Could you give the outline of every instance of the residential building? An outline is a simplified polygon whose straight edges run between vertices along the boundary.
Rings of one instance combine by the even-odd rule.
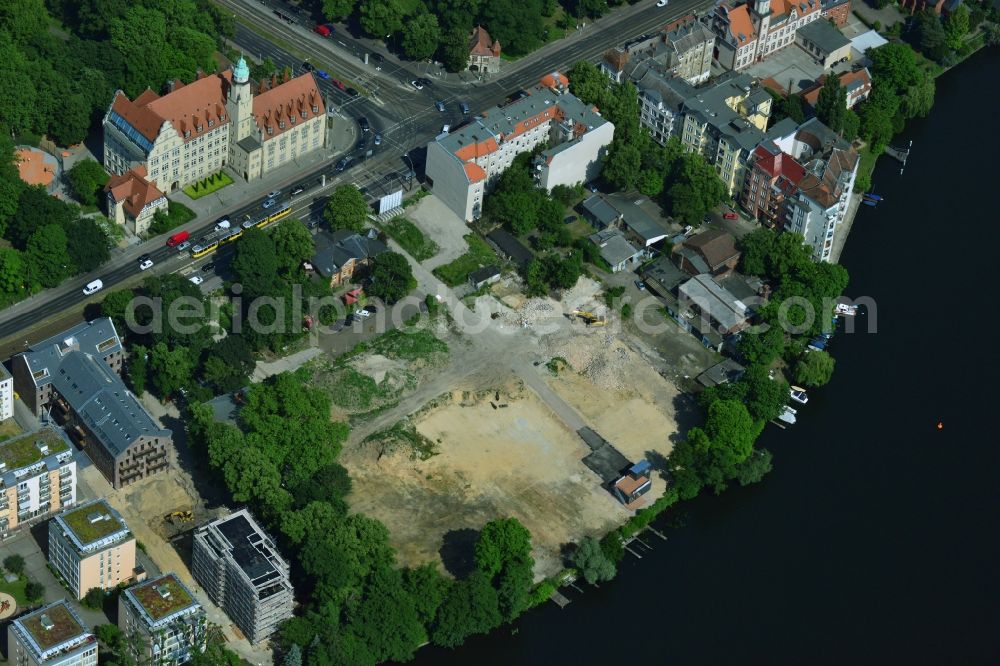
[[[98,662],[98,642],[95,636],[88,631],[82,621],[64,599],[47,605],[11,621],[7,628],[8,663],[15,666],[96,666]]]
[[[822,17],[831,21],[839,27],[845,26],[849,17],[851,8],[851,0],[821,0],[821,5]]]
[[[501,277],[501,272],[498,266],[490,265],[470,272],[468,280],[473,289],[478,290],[488,285],[493,284],[499,281]]]
[[[642,278],[650,292],[662,298],[676,298],[677,288],[683,283],[691,277],[686,274],[665,256],[660,256],[643,269]]]
[[[118,608],[118,626],[127,637],[136,663],[147,664],[151,666],[174,666],[188,662],[195,653],[204,652],[206,644],[206,612],[175,574],[169,573],[158,578],[138,584],[123,590],[119,597]]]
[[[599,67],[618,83],[639,78],[644,67],[658,66],[666,78],[676,77],[692,85],[698,85],[710,79],[715,40],[715,34],[692,15],[688,15],[671,24],[662,31],[651,36],[643,36],[605,53]]]
[[[685,100],[683,127],[680,137],[685,149],[703,155],[715,168],[731,197],[742,188],[745,178],[745,170],[750,154],[764,140],[772,102],[771,95],[747,74],[728,73],[718,80],[713,87],[699,92],[697,96]]]
[[[815,118],[807,121],[791,136],[776,141],[779,148],[802,164],[805,171],[794,192],[785,198],[784,229],[802,235],[817,261],[830,261],[835,230],[844,220],[858,169],[859,155],[850,144]]]
[[[749,0],[741,4],[721,3],[716,7],[712,20],[712,28],[717,37],[717,49],[716,58],[726,69],[741,70],[792,44],[798,30],[820,18],[822,14],[820,0]]]
[[[106,210],[108,217],[135,235],[146,234],[157,210],[167,211],[168,201],[164,194],[153,184],[146,180],[147,173],[144,166],[140,165],[119,175],[112,175],[103,190],[106,196]]]
[[[589,240],[599,248],[600,255],[610,266],[613,273],[630,269],[641,263],[646,254],[643,250],[636,249],[625,237],[620,230],[613,228],[608,228],[589,235]]]
[[[647,128],[654,140],[663,146],[672,136],[679,136],[682,130],[684,107],[684,101],[697,95],[696,89],[682,79],[674,77],[667,77],[663,71],[652,67],[644,67],[634,82],[639,92],[640,114],[640,124]]]
[[[735,269],[741,254],[735,245],[735,239],[730,233],[717,229],[709,229],[691,236],[673,247],[672,252],[678,263],[679,267],[690,275],[709,274],[715,277],[724,277]]]
[[[245,508],[200,528],[195,532],[192,559],[192,573],[196,581],[206,590],[213,602],[222,608],[252,644],[262,641],[274,633],[280,623],[292,616],[294,602],[288,564],[282,559],[272,539],[259,527]]]
[[[315,236],[315,252],[311,262],[319,274],[329,280],[330,286],[334,288],[351,282],[358,273],[364,269],[369,268],[378,255],[388,251],[387,247],[373,235],[367,234],[362,235],[348,230],[338,230],[329,235],[322,233]]]
[[[575,185],[598,177],[608,147],[613,138],[614,125],[602,118],[596,108],[588,106],[568,92],[568,80],[557,72],[545,76],[529,95],[485,112],[457,130],[441,134],[428,144],[425,173],[429,184],[438,198],[465,221],[477,220],[481,215],[484,195],[520,153],[529,152],[546,142],[550,147],[537,154],[534,166],[536,184],[549,191],[557,185]]]
[[[743,330],[747,326],[751,312],[743,302],[719,284],[707,273],[692,278],[678,288],[680,306],[693,312],[695,317],[700,318],[703,328],[705,323],[719,335],[726,336]]]
[[[845,72],[839,75],[839,80],[841,87],[845,88],[845,98],[847,108],[852,108],[869,97],[871,90],[871,77],[868,68],[863,68],[857,71]],[[809,89],[802,91],[801,96],[806,103],[815,108],[821,90],[828,77],[824,73]]]
[[[47,411],[67,424],[96,466],[117,489],[168,467],[168,448],[172,442],[171,432],[160,427],[131,392],[127,390],[119,375],[124,355],[121,341],[110,319],[104,317],[79,325],[30,347],[28,351],[15,356],[12,361],[14,385],[25,404],[38,416]]]
[[[326,140],[326,113],[322,96],[311,73],[252,84],[246,60],[241,58],[231,70],[208,75],[202,74],[188,85],[176,80],[162,97],[149,89],[131,101],[121,90],[117,91],[104,119],[104,166],[112,174],[121,175],[140,166],[146,171],[142,177],[160,191],[169,193],[215,173],[227,166],[248,181],[258,179],[293,160],[322,148]]]
[[[798,185],[805,173],[804,167],[790,155],[786,154],[774,143],[765,142],[755,150],[751,157],[744,188],[740,196],[740,204],[757,222],[771,228],[782,229],[785,219],[785,200],[797,190]]]
[[[642,460],[630,466],[624,475],[614,483],[613,490],[616,497],[629,509],[637,509],[640,505],[640,498],[652,488],[651,477],[652,466],[647,460]]]
[[[524,268],[531,260],[534,257],[530,250],[526,247],[514,236],[502,228],[499,228],[487,234],[486,240],[500,255],[505,257],[510,261],[520,268]]]
[[[76,501],[77,468],[71,444],[60,429],[45,427],[37,431],[0,443],[0,537],[40,517],[73,505]]]
[[[97,499],[57,514],[49,523],[49,562],[62,577],[73,594],[80,600],[94,587],[110,591],[122,583],[132,582],[140,572],[136,568],[136,541],[120,514],[103,499]]]
[[[501,57],[501,45],[499,41],[492,39],[487,31],[481,26],[477,26],[472,32],[469,43],[469,50],[468,69],[476,72],[487,73],[498,73],[500,69]]]
[[[0,365],[0,421],[3,421],[13,416],[13,404],[14,398],[13,377],[1,363]]]
[[[838,62],[850,60],[851,43],[841,32],[827,20],[812,22],[796,31],[795,40],[796,44],[814,58],[824,69],[828,69]]]
[[[742,377],[746,368],[732,359],[726,358],[718,363],[710,367],[696,377],[696,381],[704,387],[718,386],[723,384],[738,382]]]

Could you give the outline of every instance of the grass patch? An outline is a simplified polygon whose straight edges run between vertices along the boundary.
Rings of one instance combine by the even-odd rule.
[[[220,171],[190,185],[186,186],[183,190],[187,195],[193,199],[197,199],[213,193],[234,182],[230,176],[223,171]]]
[[[882,153],[874,153],[869,145],[865,145],[860,151],[858,172],[856,178],[854,192],[863,192],[871,189],[871,179],[874,168],[878,158]]]
[[[580,238],[585,238],[595,233],[594,228],[582,218],[578,218],[577,220],[566,226],[567,229],[574,240]]]
[[[430,192],[426,188],[421,187],[418,191],[404,201],[403,206],[404,209],[419,202],[422,199],[427,196]]]
[[[109,506],[103,501],[95,503],[86,505],[63,515],[63,519],[81,542],[85,545],[127,528],[110,511]],[[91,522],[90,517],[95,514],[106,515],[110,518]]]
[[[381,442],[381,450],[383,455],[391,452],[401,447],[409,448],[411,460],[427,460],[438,453],[435,443],[418,432],[413,425],[405,421],[400,421],[388,429],[374,433],[365,439],[363,443]]]
[[[474,234],[467,234],[465,239],[470,248],[468,252],[449,263],[434,269],[433,274],[449,286],[456,286],[466,281],[470,273],[478,268],[498,262],[496,254],[484,239]]]
[[[560,371],[569,367],[568,361],[562,357],[554,357],[546,364],[546,368],[555,376],[558,376]]]
[[[371,377],[362,373],[348,366],[344,366],[332,372],[326,388],[333,404],[349,411],[362,413],[387,404],[395,404],[400,392],[392,389],[384,382],[380,385]]]
[[[427,237],[417,226],[407,219],[402,217],[397,217],[383,225],[384,230],[391,237],[410,255],[420,263],[436,255],[440,249],[438,245]]]
[[[23,575],[10,584],[0,575],[0,592],[5,592],[11,595],[15,600],[19,609],[24,609],[30,605],[25,592],[25,588],[28,582],[27,578]]]
[[[0,446],[0,459],[6,464],[6,471],[13,471],[33,464],[41,460],[46,456],[62,452],[68,449],[66,442],[49,428],[20,438]],[[38,445],[39,441],[48,447],[48,453],[44,455]]]
[[[170,202],[168,208],[168,212],[158,211],[154,214],[154,219],[149,229],[149,234],[154,236],[165,233],[194,219],[196,215],[193,211],[182,204],[177,202]]]
[[[448,352],[448,345],[433,335],[430,331],[423,329],[411,331],[405,331],[401,329],[394,329],[374,339],[369,345],[369,349],[374,352],[395,359],[410,361],[427,358]]]

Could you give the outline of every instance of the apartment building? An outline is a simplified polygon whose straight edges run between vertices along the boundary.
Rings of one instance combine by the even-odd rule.
[[[14,400],[13,377],[1,363],[0,365],[0,421],[3,421],[13,416],[13,402]]]
[[[487,111],[455,131],[443,133],[427,145],[426,179],[437,197],[467,222],[478,219],[482,214],[483,197],[518,154],[531,151],[545,142],[552,146],[538,155],[534,164],[536,184],[547,190],[557,185],[573,185],[592,180],[599,175],[603,160],[614,133],[614,125],[602,118],[597,109],[587,105],[568,92],[568,80],[557,72],[547,75],[525,97]]]
[[[687,15],[655,34],[640,37],[605,53],[599,67],[618,83],[640,78],[644,68],[655,67],[661,71],[666,78],[676,77],[691,85],[698,85],[707,81],[711,75],[711,66],[716,38],[712,31],[692,15]]]
[[[294,159],[322,148],[326,140],[326,112],[322,96],[311,72],[295,78],[285,77],[251,84],[247,62],[241,57],[231,70],[199,77],[188,85],[175,80],[167,93],[161,96],[148,89],[132,101],[118,90],[104,118],[104,166],[112,174],[120,175],[140,167],[136,173],[160,191],[169,193],[217,172],[227,165],[246,180],[256,180]]]
[[[124,356],[121,341],[110,318],[104,317],[77,326],[30,347],[28,351],[14,357],[12,363],[15,388],[27,406],[38,416],[49,410],[55,418],[65,424],[97,467],[117,489],[168,467],[168,449],[172,442],[172,433],[160,427],[119,378]]]
[[[110,590],[122,583],[131,582],[136,576],[135,539],[119,513],[103,499],[97,499],[57,514],[49,523],[49,561],[79,600],[92,588]]]
[[[732,70],[741,70],[766,58],[773,53],[793,44],[798,30],[821,17],[822,9],[820,0],[749,0],[740,4],[722,2],[716,8],[711,21],[711,26],[717,38],[716,58],[722,66]]]
[[[775,229],[780,229],[784,227],[786,209],[785,202],[788,197],[794,194],[805,172],[804,167],[793,157],[784,153],[775,143],[765,142],[758,147],[751,156],[746,177],[746,182],[739,198],[740,203],[744,210],[762,225]]]
[[[731,196],[742,188],[745,178],[745,170],[750,154],[764,140],[772,102],[771,96],[750,75],[730,73],[718,79],[714,86],[686,99],[683,105],[683,120],[680,139],[686,149],[703,155],[715,168]]]
[[[38,518],[74,505],[76,501],[77,468],[71,445],[60,429],[46,427],[0,444],[0,536],[4,536]]]
[[[87,631],[82,621],[64,599],[45,606],[11,621],[7,628],[8,646],[8,663],[15,666],[96,666],[98,662],[98,642],[95,636]]]
[[[869,97],[871,90],[871,77],[868,68],[863,68],[857,71],[845,72],[839,75],[840,86],[845,89],[845,101],[847,108],[852,108]],[[813,86],[801,92],[803,101],[815,108],[819,97],[819,93],[827,79],[827,75],[821,75]]]
[[[118,626],[130,640],[133,658],[139,663],[154,666],[176,666],[190,661],[193,655],[205,651],[207,623],[205,611],[182,582],[172,572],[158,578],[135,585],[124,590],[119,597],[118,614]]]
[[[294,603],[292,586],[289,580],[289,568],[278,552],[273,540],[259,527],[245,508],[227,517],[222,518],[202,527],[195,533],[192,558],[192,573],[195,579],[208,593],[213,602],[221,607],[253,644],[262,641],[274,633],[280,623],[292,616]]]

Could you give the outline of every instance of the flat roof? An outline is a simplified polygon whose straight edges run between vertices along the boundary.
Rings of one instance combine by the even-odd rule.
[[[89,633],[70,609],[65,601],[58,601],[14,621],[23,628],[34,641],[41,653]]]
[[[813,21],[798,29],[798,33],[828,54],[849,45],[851,42],[836,28],[832,24],[825,20]]]
[[[119,532],[128,530],[127,526],[116,511],[103,499],[99,499],[60,514],[57,518],[70,530],[80,543],[84,546]]]
[[[260,552],[259,547],[264,539],[264,534],[243,513],[238,513],[217,524],[217,528],[231,546],[233,559],[253,582],[278,571],[264,554]]]
[[[157,621],[193,606],[198,605],[188,590],[177,578],[172,572],[159,578],[129,588],[124,592],[134,603],[145,611],[153,622]]]
[[[19,438],[0,443],[0,461],[6,465],[5,471],[12,471],[24,468],[41,461],[50,455],[54,455],[69,449],[69,445],[59,433],[51,428],[45,428],[19,437]]]

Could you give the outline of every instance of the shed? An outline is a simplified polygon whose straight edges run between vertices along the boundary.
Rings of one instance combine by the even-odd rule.
[[[589,236],[589,240],[600,248],[600,255],[611,267],[612,272],[620,272],[640,263],[644,255],[643,251],[637,249],[628,242],[620,231],[616,229],[605,229]]]
[[[523,268],[534,257],[530,250],[526,247],[515,237],[504,229],[498,229],[487,235],[487,239],[496,249],[519,267]]]
[[[499,281],[501,275],[501,271],[497,266],[491,265],[472,271],[469,275],[469,281],[472,288],[478,290],[485,286]]]
[[[601,230],[613,225],[621,219],[621,213],[600,194],[596,194],[586,199],[581,205],[585,217],[595,225],[597,229]]]
[[[795,43],[823,65],[824,70],[829,68],[838,61],[849,59],[851,55],[851,42],[830,22],[823,20],[811,22],[800,28],[795,34]]]

